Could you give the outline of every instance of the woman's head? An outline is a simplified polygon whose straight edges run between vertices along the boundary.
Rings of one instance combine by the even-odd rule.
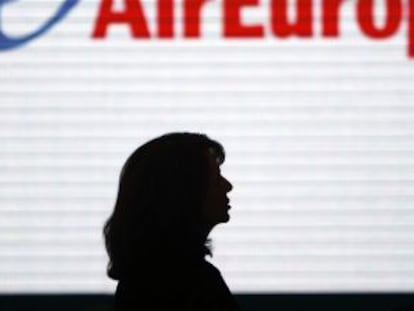
[[[118,195],[113,213],[105,224],[104,231],[105,242],[110,259],[108,273],[111,278],[119,279],[137,269],[141,263],[153,263],[166,257],[170,260],[175,258],[180,261],[201,259],[207,254],[212,254],[206,244],[206,234],[217,223],[228,221],[227,208],[228,199],[226,193],[231,190],[231,184],[219,174],[219,165],[224,162],[225,155],[223,147],[217,142],[202,134],[186,133],[170,133],[151,140],[140,147],[128,158],[121,172]]]
[[[231,183],[221,175],[220,166],[220,162],[214,149],[209,147],[208,154],[208,182],[206,195],[202,207],[202,218],[207,227],[208,232],[216,225],[220,223],[227,222],[229,218],[228,210],[230,209],[229,203],[229,199],[226,194],[231,191],[232,187]]]

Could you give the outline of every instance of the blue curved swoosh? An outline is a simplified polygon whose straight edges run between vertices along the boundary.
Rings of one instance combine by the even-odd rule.
[[[10,37],[6,35],[3,31],[2,22],[2,16],[1,14],[2,6],[16,0],[0,0],[0,50],[7,50],[17,48],[42,35],[63,19],[69,12],[71,10],[77,5],[80,0],[66,0],[60,7],[57,11],[44,25],[34,32],[25,36],[17,38]]]

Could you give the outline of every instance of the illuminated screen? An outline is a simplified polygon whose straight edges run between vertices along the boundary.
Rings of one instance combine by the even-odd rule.
[[[105,275],[107,260],[102,237],[102,225],[113,209],[120,170],[125,160],[136,147],[157,136],[171,131],[191,131],[204,133],[224,144],[227,156],[221,172],[232,182],[230,222],[216,227],[211,235],[214,245],[212,262],[219,268],[232,291],[238,293],[323,292],[413,292],[414,285],[414,58],[408,55],[407,7],[396,32],[380,41],[362,33],[356,17],[355,1],[345,1],[339,11],[338,26],[339,38],[322,37],[321,15],[322,1],[313,1],[312,36],[275,36],[270,21],[270,0],[242,8],[239,18],[244,25],[262,25],[263,38],[223,38],[223,19],[223,1],[212,0],[202,8],[199,38],[184,38],[182,1],[175,1],[174,38],[157,38],[157,1],[141,1],[151,38],[133,38],[131,23],[110,23],[104,38],[93,38],[101,1],[80,1],[35,38],[26,37],[54,16],[64,1],[35,0],[0,3],[2,17],[0,70],[0,292],[39,293],[62,292],[113,293],[116,284]],[[375,1],[375,27],[387,30],[386,1]],[[125,12],[125,1],[113,1],[112,11]],[[289,18],[294,22],[296,1],[290,1]]]

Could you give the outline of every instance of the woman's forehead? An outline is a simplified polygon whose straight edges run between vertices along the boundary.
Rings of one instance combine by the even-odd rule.
[[[215,149],[211,147],[208,148],[209,153],[211,156],[211,157],[215,162],[218,166],[222,163],[221,162],[220,158],[217,154]]]

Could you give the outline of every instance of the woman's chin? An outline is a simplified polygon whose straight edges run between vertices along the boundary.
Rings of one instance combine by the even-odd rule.
[[[224,221],[222,222],[227,222],[230,220],[230,216],[227,211],[224,217]]]

